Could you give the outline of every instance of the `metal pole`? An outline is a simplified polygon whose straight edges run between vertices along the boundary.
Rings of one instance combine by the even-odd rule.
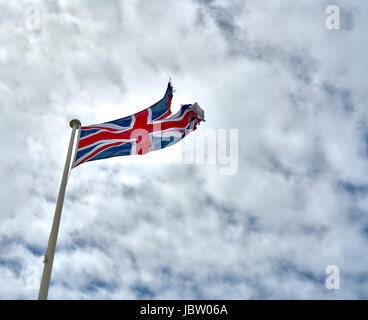
[[[49,238],[48,245],[45,255],[44,260],[44,265],[38,297],[39,300],[46,300],[48,295],[49,286],[51,275],[58,232],[60,223],[62,208],[63,204],[70,166],[72,152],[74,139],[76,130],[81,127],[81,123],[78,119],[73,119],[70,123],[72,130],[70,141],[63,174],[58,196],[54,217],[52,227]]]

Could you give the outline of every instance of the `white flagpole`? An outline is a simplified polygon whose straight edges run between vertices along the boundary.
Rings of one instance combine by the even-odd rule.
[[[70,165],[74,140],[76,130],[81,127],[81,123],[78,119],[74,119],[69,122],[72,130],[70,141],[63,174],[58,196],[54,217],[52,227],[49,238],[48,245],[45,255],[44,260],[44,265],[38,297],[39,300],[45,300],[47,299],[51,275],[57,238],[60,222],[61,215],[63,204],[66,188],[68,177],[70,170]]]

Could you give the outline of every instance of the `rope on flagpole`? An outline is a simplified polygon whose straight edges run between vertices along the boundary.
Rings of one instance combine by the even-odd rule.
[[[71,158],[72,154],[75,135],[76,130],[81,127],[81,123],[78,119],[74,119],[70,121],[70,126],[72,130],[69,146],[66,159],[61,183],[58,196],[54,217],[47,248],[44,259],[44,267],[42,275],[38,297],[38,300],[45,300],[47,299],[51,275],[55,251],[62,210],[66,188],[68,177],[70,170]]]

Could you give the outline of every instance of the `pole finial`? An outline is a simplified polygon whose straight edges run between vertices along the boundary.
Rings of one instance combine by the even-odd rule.
[[[81,127],[81,123],[80,120],[76,119],[74,119],[70,121],[70,127],[73,128],[76,124],[76,127],[77,129]]]

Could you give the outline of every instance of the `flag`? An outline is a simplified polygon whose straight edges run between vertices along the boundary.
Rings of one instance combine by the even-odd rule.
[[[173,89],[170,81],[163,98],[159,101],[146,109],[132,115],[119,119],[104,123],[80,127],[80,135],[73,164],[73,168],[85,162],[109,158],[112,157],[130,155],[141,155],[151,151],[162,149],[176,143],[182,139],[188,134],[196,129],[197,125],[204,120],[204,112],[197,103],[182,105],[179,111],[175,114],[171,116],[171,103],[173,95]]]

